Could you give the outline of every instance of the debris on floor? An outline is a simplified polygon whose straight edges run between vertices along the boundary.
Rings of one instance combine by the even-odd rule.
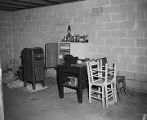
[[[19,79],[18,74],[17,74],[10,68],[4,71],[3,72],[2,80],[4,80],[2,82],[6,84],[8,88],[18,88],[23,86],[23,81]]]
[[[3,71],[2,78],[3,81],[2,82],[7,84],[8,83],[12,82],[16,80],[16,78],[15,74],[12,69],[8,69],[5,71]]]
[[[143,114],[142,120],[147,120],[147,114]]]
[[[32,88],[32,84],[28,84],[27,87],[24,88],[25,91],[31,92],[35,92],[43,90],[49,87],[47,86],[43,87],[41,84],[37,83],[35,86],[35,89]]]
[[[11,89],[12,88],[16,88],[23,87],[23,82],[19,80],[14,81],[9,83],[7,83],[7,87]]]

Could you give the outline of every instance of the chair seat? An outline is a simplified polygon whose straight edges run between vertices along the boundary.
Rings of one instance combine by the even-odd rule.
[[[104,82],[105,84],[105,79],[103,78],[96,80],[91,84],[94,85],[98,86],[101,85],[99,86],[105,85]],[[111,84],[113,82],[112,79],[113,81],[113,76],[108,76],[107,79],[107,85]]]

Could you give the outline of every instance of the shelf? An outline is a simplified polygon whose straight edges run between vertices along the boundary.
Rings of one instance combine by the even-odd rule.
[[[70,52],[70,49],[60,49],[60,52]]]

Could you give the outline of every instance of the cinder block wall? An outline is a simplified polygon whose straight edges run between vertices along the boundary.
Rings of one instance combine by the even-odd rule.
[[[3,70],[11,66],[12,66],[12,58],[14,58],[13,44],[13,40],[12,25],[11,13],[10,12],[6,12],[0,11],[0,58],[2,61],[1,60],[2,64]],[[9,66],[8,64],[9,62]]]
[[[71,25],[72,33],[81,34],[88,34],[90,47],[89,46],[90,55],[89,53],[90,58],[96,58],[100,57],[107,56],[110,62],[115,61],[117,62],[117,66],[118,74],[126,76],[127,85],[128,87],[139,91],[146,92],[147,90],[147,1],[143,0],[84,0],[86,1],[65,4],[40,8],[19,11],[11,13],[10,21],[11,25],[9,27],[10,33],[4,33],[11,37],[7,41],[10,46],[10,50],[8,47],[8,50],[12,52],[10,55],[15,62],[16,69],[20,63],[20,54],[21,50],[25,47],[32,47],[39,46],[44,48],[45,43],[50,42],[57,42],[61,40],[66,33],[67,25]],[[4,44],[2,51],[6,49],[6,47]],[[5,40],[8,36],[3,36]]]

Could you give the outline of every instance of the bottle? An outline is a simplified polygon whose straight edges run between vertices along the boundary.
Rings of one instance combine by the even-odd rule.
[[[72,37],[71,33],[71,29],[70,25],[68,25],[66,38],[66,41],[69,42],[71,41],[71,37]]]
[[[68,25],[67,32],[67,33],[71,33],[71,29],[70,25]]]

